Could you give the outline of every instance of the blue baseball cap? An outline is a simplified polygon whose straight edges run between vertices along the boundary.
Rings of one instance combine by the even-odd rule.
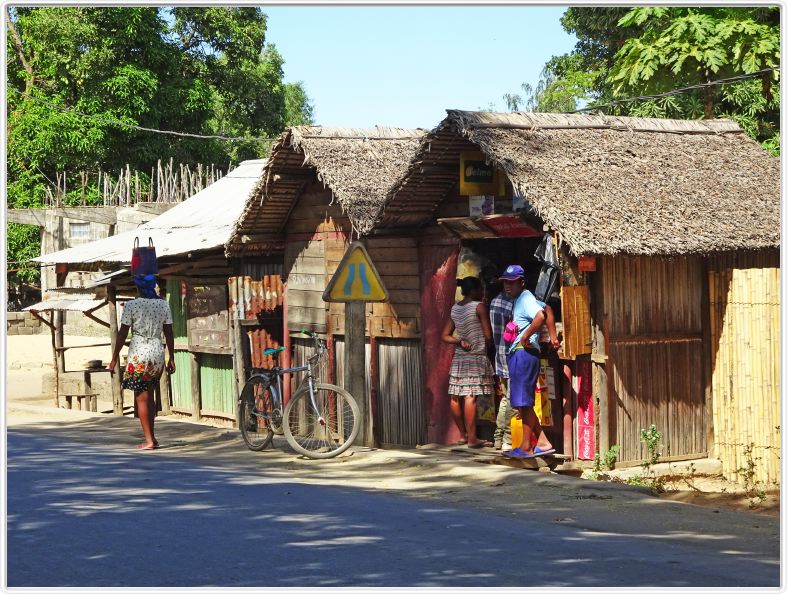
[[[515,280],[523,278],[525,274],[523,268],[519,265],[513,264],[508,266],[500,276],[499,279],[502,280]]]

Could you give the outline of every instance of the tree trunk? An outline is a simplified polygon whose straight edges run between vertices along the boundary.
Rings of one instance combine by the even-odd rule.
[[[28,76],[25,85],[25,94],[29,94],[30,91],[34,83],[35,79],[32,67],[25,56],[23,43],[10,15],[10,8],[7,5],[5,15],[7,24],[12,38],[12,42],[16,52],[17,56]]]
[[[713,87],[708,86],[708,87],[703,88],[702,92],[704,103],[704,119],[714,119],[714,92]],[[705,83],[710,82],[710,72],[705,72]]]

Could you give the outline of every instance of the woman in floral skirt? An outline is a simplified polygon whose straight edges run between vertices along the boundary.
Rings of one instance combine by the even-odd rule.
[[[124,307],[116,347],[108,368],[113,374],[117,364],[120,351],[124,344],[129,331],[133,331],[129,347],[127,368],[123,371],[122,388],[133,390],[137,407],[137,411],[145,438],[145,442],[136,447],[140,449],[156,449],[159,445],[154,434],[154,420],[157,412],[152,392],[165,370],[165,355],[161,337],[163,331],[169,353],[169,360],[166,366],[166,371],[173,374],[175,370],[174,355],[174,342],[172,326],[172,316],[168,303],[157,294],[155,275],[137,275],[133,278],[138,290],[139,297],[127,303]]]
[[[488,309],[482,301],[483,295],[483,285],[478,277],[466,277],[458,281],[463,299],[452,306],[450,317],[443,331],[442,340],[447,343],[456,345],[449,377],[449,391],[451,410],[455,422],[460,432],[460,444],[466,443],[469,448],[479,448],[493,445],[478,438],[476,432],[476,418],[477,398],[483,396],[494,397],[495,389],[494,373],[487,355],[487,350],[492,344],[492,333]]]

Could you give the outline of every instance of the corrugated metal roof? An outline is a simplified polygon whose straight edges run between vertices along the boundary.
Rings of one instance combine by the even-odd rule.
[[[214,183],[171,209],[134,230],[71,248],[40,256],[33,260],[46,264],[63,263],[130,262],[134,238],[139,236],[141,245],[147,245],[148,237],[152,238],[158,258],[219,247],[225,244],[242,212],[244,205],[260,177],[266,160],[245,160],[235,169]]]
[[[99,307],[106,302],[102,299],[53,299],[40,302],[22,309],[25,311],[35,311],[39,312],[52,311],[76,311],[85,312]]]

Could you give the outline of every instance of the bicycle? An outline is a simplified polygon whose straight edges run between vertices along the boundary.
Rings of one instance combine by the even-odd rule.
[[[297,452],[311,458],[324,459],[335,457],[348,449],[354,441],[359,431],[360,413],[357,403],[351,394],[339,386],[321,382],[314,376],[313,369],[327,353],[325,343],[314,333],[303,329],[302,333],[314,339],[316,353],[309,357],[305,366],[286,368],[279,367],[278,358],[284,347],[264,350],[264,355],[273,355],[274,363],[272,368],[254,368],[239,396],[238,424],[244,441],[250,450],[261,451],[271,444],[274,434],[282,431],[287,442]],[[282,408],[282,375],[306,371],[306,375],[285,407]]]

